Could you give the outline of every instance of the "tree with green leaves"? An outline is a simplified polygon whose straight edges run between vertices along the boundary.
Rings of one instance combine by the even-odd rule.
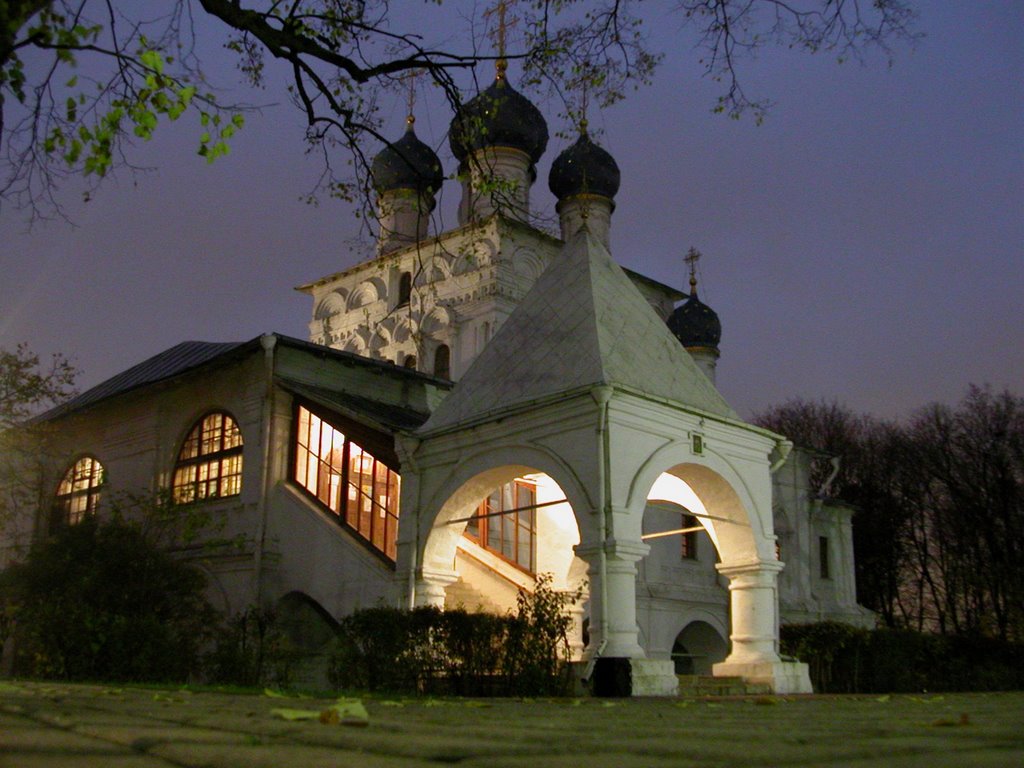
[[[604,106],[623,98],[631,87],[648,82],[662,55],[647,46],[643,16],[653,13],[628,0],[498,0],[486,9],[454,3],[428,11],[466,25],[462,44],[426,38],[419,25],[385,0],[175,0],[149,5],[121,0],[5,0],[0,8],[0,198],[42,214],[60,209],[55,186],[69,174],[99,181],[118,166],[131,166],[130,143],[149,139],[158,126],[192,112],[198,116],[197,152],[210,161],[229,151],[231,137],[244,123],[245,101],[206,70],[198,53],[200,32],[209,33],[236,54],[245,83],[258,89],[268,84],[270,69],[286,78],[289,96],[305,117],[310,146],[324,151],[325,171],[314,192],[347,197],[369,192],[366,141],[386,141],[376,110],[379,95],[390,88],[403,88],[410,72],[422,73],[458,115],[465,97],[460,83],[491,77],[483,65],[500,57],[521,61],[522,87],[561,99],[569,120],[579,119],[582,99]],[[679,0],[674,8],[682,30],[693,34],[698,68],[723,86],[714,110],[736,118],[748,112],[761,120],[769,102],[746,94],[740,76],[747,57],[762,46],[775,44],[847,58],[914,39],[916,14],[910,0],[807,0],[795,4],[778,0]],[[326,150],[339,145],[351,150],[351,169],[339,171]],[[482,24],[496,41],[487,45],[477,33]]]
[[[65,400],[73,394],[77,370],[64,355],[55,354],[46,362],[24,345],[20,345],[13,350],[0,349],[0,458],[0,531],[19,525],[31,530],[31,519],[39,498],[38,480],[47,448],[47,431],[44,425],[28,425],[32,416]],[[6,558],[0,551],[0,563]]]
[[[79,523],[61,528],[47,539],[37,542],[24,562],[10,566],[0,574],[0,607],[8,633],[14,633],[16,653],[15,674],[74,680],[147,681],[184,682],[199,669],[203,647],[216,616],[204,597],[205,581],[201,573],[167,553],[136,524],[117,516],[104,519],[88,516]]]

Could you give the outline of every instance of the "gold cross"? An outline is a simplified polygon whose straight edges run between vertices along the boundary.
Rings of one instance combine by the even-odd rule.
[[[422,70],[418,69],[411,69],[401,76],[401,78],[407,80],[408,84],[407,104],[408,108],[408,112],[406,121],[408,126],[412,126],[415,121],[414,111],[416,96],[416,80],[422,74]]]
[[[690,278],[689,279],[691,296],[696,296],[696,288],[697,284],[696,271],[696,266],[702,255],[695,247],[690,248],[683,260],[689,265]]]
[[[499,0],[494,7],[484,12],[484,17],[488,18],[497,13],[498,17],[498,58],[496,65],[498,79],[504,79],[505,72],[507,68],[506,54],[507,30],[514,22],[507,18],[507,13],[511,4],[515,0]]]

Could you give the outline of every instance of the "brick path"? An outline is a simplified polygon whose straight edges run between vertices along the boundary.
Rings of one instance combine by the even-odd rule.
[[[770,697],[711,700],[451,700],[363,698],[370,722],[364,727],[285,721],[271,712],[278,707],[320,710],[333,704],[333,699],[285,699],[267,696],[0,681],[0,766],[14,768],[211,766],[217,768],[276,766],[386,768],[454,764],[492,768],[612,768],[678,766],[953,766],[1021,768],[1024,764],[1024,693],[871,697]]]

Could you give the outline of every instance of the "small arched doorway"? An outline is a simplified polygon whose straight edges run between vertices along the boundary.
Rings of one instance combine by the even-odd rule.
[[[700,620],[690,622],[676,637],[671,651],[676,674],[687,675],[712,675],[713,665],[725,660],[729,649],[728,642],[708,623]]]

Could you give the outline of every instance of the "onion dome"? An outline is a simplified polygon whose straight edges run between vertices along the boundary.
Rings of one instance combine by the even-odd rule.
[[[687,301],[675,309],[667,320],[668,327],[684,348],[702,347],[717,350],[721,337],[721,325],[718,315],[698,298],[694,289]]]
[[[620,181],[620,171],[612,155],[591,140],[584,127],[578,140],[571,146],[558,155],[552,165],[549,176],[549,189],[560,200],[573,195],[582,194],[590,194],[613,198],[619,189]]]
[[[413,127],[413,119],[409,118],[405,133],[401,139],[387,146],[373,158],[370,171],[373,185],[378,194],[399,189],[411,189],[421,193],[428,191],[433,193],[439,190],[443,182],[441,163],[435,152],[426,144],[416,137]]]
[[[452,152],[461,165],[471,152],[487,147],[510,147],[527,153],[534,164],[538,161],[546,149],[548,138],[547,124],[541,113],[534,104],[511,87],[506,81],[503,70],[499,68],[498,76],[492,85],[465,104],[450,124],[449,141]]]

